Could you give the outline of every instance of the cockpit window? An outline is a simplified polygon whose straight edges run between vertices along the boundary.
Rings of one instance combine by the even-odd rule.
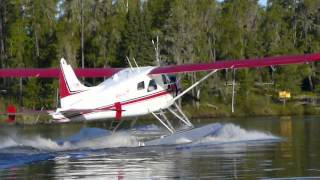
[[[145,87],[144,81],[140,82],[137,84],[137,90],[143,90]]]
[[[169,76],[170,82],[171,83],[175,83],[176,81],[176,76],[172,75]]]
[[[154,79],[153,79],[149,81],[149,83],[147,91],[149,92],[153,91],[157,89],[157,85]]]
[[[166,75],[162,75],[162,78],[163,82],[165,85],[168,84],[168,77]]]

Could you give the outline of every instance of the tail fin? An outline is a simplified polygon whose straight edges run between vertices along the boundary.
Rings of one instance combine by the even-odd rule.
[[[61,74],[60,72],[59,83],[59,90],[61,102],[61,107],[63,107],[70,103],[66,102],[66,97],[88,90],[89,88],[85,86],[79,81],[74,72],[72,68],[69,64],[68,65],[63,57],[60,62]]]

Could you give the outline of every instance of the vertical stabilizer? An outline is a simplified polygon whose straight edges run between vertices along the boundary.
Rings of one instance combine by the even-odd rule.
[[[60,62],[61,74],[60,72],[59,83],[59,90],[61,102],[61,107],[63,108],[66,104],[70,104],[67,101],[68,97],[81,92],[88,90],[89,88],[85,86],[79,81],[74,72],[72,68],[69,64],[68,65],[63,57]]]

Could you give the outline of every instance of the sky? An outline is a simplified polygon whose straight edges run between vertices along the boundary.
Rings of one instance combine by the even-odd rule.
[[[266,6],[267,0],[259,0],[259,3],[264,6]]]
[[[267,0],[259,0],[259,2],[262,6],[266,6],[267,2]],[[225,0],[217,0],[221,2]]]

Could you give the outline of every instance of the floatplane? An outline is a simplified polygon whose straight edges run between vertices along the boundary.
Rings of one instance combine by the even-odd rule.
[[[310,54],[270,57],[253,59],[218,61],[210,63],[174,65],[168,66],[157,66],[120,68],[88,69],[78,69],[74,70],[63,58],[60,61],[60,68],[40,69],[33,68],[29,69],[0,69],[0,77],[27,77],[50,78],[59,78],[60,107],[55,110],[43,110],[34,113],[48,113],[52,118],[52,122],[68,122],[81,121],[104,120],[108,119],[120,122],[126,117],[134,117],[152,114],[171,134],[175,134],[176,130],[166,116],[166,112],[170,113],[191,129],[189,132],[197,131],[200,136],[204,136],[216,129],[216,126],[207,126],[203,128],[195,128],[191,122],[182,110],[177,104],[177,100],[211,76],[219,70],[230,69],[253,68],[314,62],[320,60],[320,53],[316,54]],[[205,71],[209,73],[192,85],[184,90],[180,90],[179,83],[175,77],[176,74],[181,73],[201,72]],[[78,77],[109,77],[97,86],[88,87],[79,81]],[[30,114],[30,112],[17,112],[15,107],[9,106],[7,114],[10,121],[14,120],[16,115]]]

